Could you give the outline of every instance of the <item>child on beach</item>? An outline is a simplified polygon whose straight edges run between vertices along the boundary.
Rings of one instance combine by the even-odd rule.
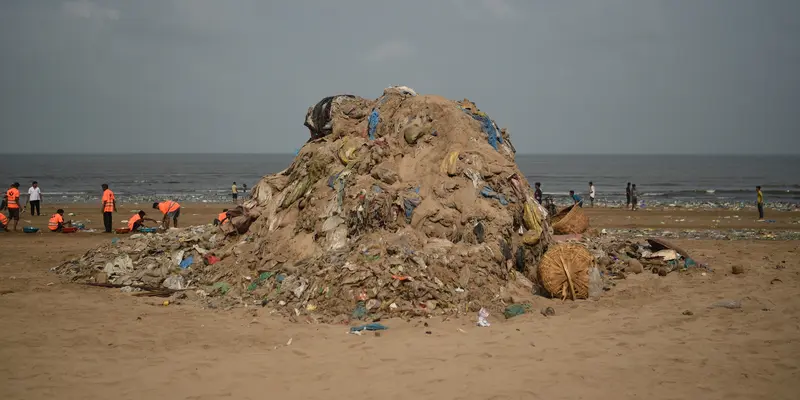
[[[631,193],[630,197],[631,203],[631,208],[634,212],[635,211],[637,210],[638,202],[638,192],[636,186],[636,184],[633,184],[630,193]]]
[[[574,194],[576,193],[572,190],[571,189],[569,193],[574,202],[574,204],[576,204],[580,207],[584,206],[583,205],[583,201],[581,197],[576,194]]]
[[[589,184],[589,193],[590,205],[593,209],[595,197],[596,194],[595,191],[595,187],[593,183],[593,182],[590,181]]]

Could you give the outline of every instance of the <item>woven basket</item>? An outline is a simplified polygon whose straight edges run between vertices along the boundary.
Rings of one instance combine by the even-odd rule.
[[[568,234],[580,234],[586,231],[589,226],[589,219],[582,210],[582,208],[575,205],[572,205],[562,210],[557,214],[551,220],[554,233],[559,235]]]
[[[574,243],[559,243],[550,247],[544,255],[538,267],[541,285],[554,297],[558,297],[563,300],[569,298],[573,300],[588,298],[589,286],[588,270],[594,263],[593,255],[582,245]]]

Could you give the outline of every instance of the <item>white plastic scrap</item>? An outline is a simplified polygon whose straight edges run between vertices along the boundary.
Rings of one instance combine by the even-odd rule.
[[[489,311],[484,308],[479,309],[477,325],[481,327],[488,327],[491,325],[490,324],[487,319],[489,316]]]

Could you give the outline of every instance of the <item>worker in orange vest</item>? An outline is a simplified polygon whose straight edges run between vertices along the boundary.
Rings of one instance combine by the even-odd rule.
[[[0,214],[0,229],[5,230],[3,231],[8,231],[7,227],[9,220],[5,214],[1,213]]]
[[[102,184],[101,186],[103,190],[102,199],[102,208],[105,231],[107,233],[112,233],[113,217],[113,212],[117,211],[115,196],[113,192],[109,188],[108,184]]]
[[[214,219],[213,224],[213,225],[217,226],[222,224],[229,219],[228,214],[228,209],[223,209],[223,213],[218,214],[217,218]]]
[[[7,191],[5,195],[5,199],[7,203],[8,212],[9,214],[7,218],[14,221],[14,231],[17,231],[17,225],[19,220],[20,212],[19,199],[20,193],[18,189],[20,183],[14,182]]]
[[[64,211],[63,209],[58,209],[56,213],[51,216],[48,223],[48,229],[52,232],[61,232],[64,226],[71,224],[71,221],[64,221],[63,217]]]
[[[159,203],[153,203],[153,208],[161,211],[164,215],[162,222],[165,228],[169,228],[169,221],[171,218],[176,228],[178,227],[178,219],[180,215],[180,204],[174,201],[170,200]]]
[[[145,217],[146,213],[144,211],[140,211],[128,220],[128,227],[131,232],[138,231],[140,227],[144,227],[144,221],[150,221],[154,223],[159,223],[155,220],[150,218]]]

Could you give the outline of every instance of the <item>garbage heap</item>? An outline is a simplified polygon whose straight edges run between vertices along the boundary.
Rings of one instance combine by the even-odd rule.
[[[338,315],[393,312],[405,314],[476,311],[482,307],[499,309],[515,295],[531,294],[536,278],[536,266],[551,237],[545,211],[533,198],[531,188],[515,162],[515,151],[507,131],[501,129],[470,100],[455,102],[438,96],[418,95],[408,87],[390,87],[375,101],[347,95],[327,98],[308,110],[306,124],[312,136],[286,171],[265,177],[253,188],[253,201],[246,206],[261,214],[250,230],[255,233],[256,253],[252,255],[253,268],[268,274],[256,292],[286,303],[290,310]]]
[[[150,283],[175,288],[196,288],[205,295],[242,299],[271,307],[288,316],[326,322],[394,315],[403,316],[475,312],[481,308],[498,311],[532,296],[537,286],[537,265],[552,239],[546,212],[533,198],[531,187],[515,163],[515,151],[507,131],[500,128],[470,100],[452,101],[438,96],[418,95],[408,87],[390,87],[376,101],[348,95],[328,97],[309,109],[305,122],[311,137],[285,171],[263,177],[236,219],[237,228],[213,232],[207,228],[186,234],[169,232],[125,241],[124,251],[110,244],[60,268],[76,279],[89,279],[91,271],[113,271],[121,262],[130,271],[113,275],[131,277],[130,282],[145,282],[142,270],[158,271]],[[205,251],[222,260],[209,263]],[[184,267],[185,261],[190,254],[194,260]]]

